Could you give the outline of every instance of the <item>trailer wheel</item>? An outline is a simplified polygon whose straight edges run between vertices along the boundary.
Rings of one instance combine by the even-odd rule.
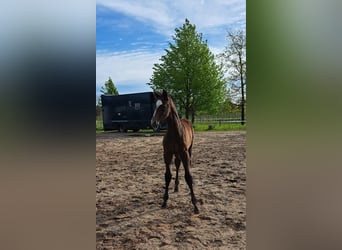
[[[124,133],[128,132],[127,131],[126,127],[125,129],[123,125],[120,125],[119,130],[119,132]]]
[[[153,128],[153,132],[160,132],[160,126],[156,127],[158,128]]]

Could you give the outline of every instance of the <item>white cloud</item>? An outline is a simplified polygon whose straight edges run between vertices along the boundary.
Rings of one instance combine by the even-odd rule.
[[[246,4],[244,0],[205,0],[200,1],[196,0],[165,0],[167,1],[153,0],[127,1],[111,0],[97,0],[97,4],[110,9],[120,12],[144,22],[150,25],[158,32],[167,36],[172,35],[175,27],[179,27],[183,23],[185,18],[189,19],[191,23],[196,24],[199,30],[204,30],[208,33],[210,33],[210,29],[221,26],[225,26],[226,27],[240,22],[245,23]]]
[[[105,7],[125,14],[126,15],[133,17],[141,21],[147,22],[153,24],[155,24],[164,28],[169,26],[174,20],[167,13],[168,6],[162,1],[146,0],[148,1],[127,1],[97,0],[97,4]]]
[[[131,19],[142,23],[154,32],[165,36],[165,40],[172,41],[171,36],[174,35],[174,29],[181,26],[187,17],[197,28],[197,32],[203,33],[203,38],[208,40],[208,44],[212,52],[215,54],[221,53],[226,43],[226,37],[228,28],[245,29],[245,22],[246,4],[244,0],[157,0],[137,0],[133,1],[119,0],[97,0],[97,4],[105,9],[113,10],[122,14],[127,17],[123,23],[118,20],[107,20],[97,19],[97,25],[109,25],[105,22],[113,22],[112,25],[120,27],[129,31],[134,23],[129,21]],[[120,89],[132,89],[136,88],[138,92],[146,87],[153,73],[153,64],[158,63],[161,56],[165,54],[164,49],[169,46],[160,46],[160,51],[147,49],[155,46],[165,44],[165,42],[160,40],[141,40],[137,39],[129,44],[135,48],[139,47],[141,50],[115,52],[97,51],[96,62],[97,75],[96,78],[96,86],[98,90],[110,76],[121,93]]]
[[[98,88],[103,85],[108,79],[110,76],[120,92],[120,88],[128,87],[132,84],[140,84],[147,87],[146,83],[149,82],[153,72],[153,64],[158,62],[164,51],[155,52],[140,50],[136,51],[130,51],[113,53],[111,52],[98,51],[96,58],[96,87]]]

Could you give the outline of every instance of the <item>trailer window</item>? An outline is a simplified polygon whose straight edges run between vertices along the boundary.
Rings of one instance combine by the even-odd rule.
[[[140,103],[135,103],[135,110],[140,110]]]
[[[124,106],[117,106],[115,107],[114,108],[114,113],[125,113],[126,111],[126,107]]]

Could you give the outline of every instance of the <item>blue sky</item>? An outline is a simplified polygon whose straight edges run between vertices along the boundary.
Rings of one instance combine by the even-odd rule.
[[[174,29],[182,26],[186,18],[196,26],[197,32],[203,34],[203,40],[207,39],[210,50],[215,54],[222,52],[227,43],[226,36],[228,30],[246,30],[246,5],[244,0],[138,0],[97,0],[96,17],[96,97],[100,95],[100,88],[110,76],[118,90],[120,94],[151,91],[150,87],[146,83],[151,79],[153,64],[157,63],[168,47],[168,42],[173,42],[172,37],[175,33]]]

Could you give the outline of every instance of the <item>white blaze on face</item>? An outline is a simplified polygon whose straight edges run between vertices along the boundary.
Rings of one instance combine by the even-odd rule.
[[[152,118],[151,123],[153,122],[156,112],[160,105],[161,106],[162,105],[162,101],[158,99],[156,102],[156,107]]]
[[[156,111],[161,104],[162,106],[162,101],[158,99],[156,103]]]

